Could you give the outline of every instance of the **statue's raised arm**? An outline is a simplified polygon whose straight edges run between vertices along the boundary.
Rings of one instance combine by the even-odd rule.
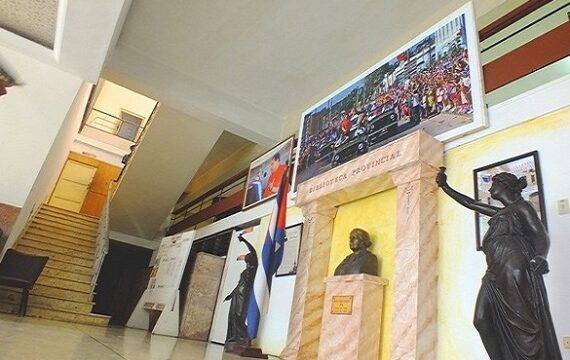
[[[244,238],[242,234],[238,234],[238,239],[245,244],[249,251],[251,255],[252,261],[254,258],[257,266],[257,253],[253,245],[248,241]]]
[[[457,202],[463,206],[480,213],[489,216],[495,215],[500,208],[487,204],[477,201],[465,195],[458,192],[449,186],[447,182],[446,168],[441,166],[436,177],[436,182],[439,187],[449,196]]]

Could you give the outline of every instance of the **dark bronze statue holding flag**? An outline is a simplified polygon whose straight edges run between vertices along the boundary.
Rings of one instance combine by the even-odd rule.
[[[225,346],[227,352],[236,352],[241,353],[245,349],[249,347],[251,340],[248,335],[246,320],[249,300],[256,271],[258,266],[257,253],[254,247],[240,234],[237,238],[247,246],[249,253],[244,255],[240,255],[237,259],[239,261],[245,261],[247,267],[242,272],[237,285],[229,295],[223,301],[231,300],[228,318],[228,325]]]
[[[241,273],[239,282],[235,289],[226,297],[226,301],[231,299],[230,312],[228,318],[228,328],[225,351],[238,354],[244,356],[267,359],[267,355],[263,354],[260,349],[251,347],[251,341],[257,337],[259,323],[262,313],[263,303],[267,301],[266,294],[270,294],[272,279],[281,263],[284,250],[288,187],[287,170],[282,175],[274,206],[259,260],[253,246],[240,235],[239,240],[245,243],[249,250],[249,254],[239,256],[238,260],[246,260],[247,268]]]
[[[448,185],[445,170],[442,166],[436,178],[437,184],[445,193],[460,204],[470,209],[491,217],[488,230],[483,239],[482,248],[486,256],[487,270],[483,278],[475,309],[474,324],[479,333],[486,350],[491,360],[562,360],[551,317],[543,275],[549,272],[547,257],[550,243],[548,234],[532,206],[522,198],[521,192],[527,185],[525,177],[518,178],[512,174],[504,172],[493,176],[490,191],[491,197],[501,202],[505,207],[499,207],[479,202],[456,191]]]

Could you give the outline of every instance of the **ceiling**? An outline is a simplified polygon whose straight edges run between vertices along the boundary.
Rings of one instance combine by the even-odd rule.
[[[390,1],[301,0],[281,1],[261,0],[223,1],[173,0],[165,7],[163,2],[151,0],[133,0],[115,49],[111,52],[105,74],[110,79],[144,93],[194,117],[212,123],[254,142],[269,146],[287,135],[288,123],[295,123],[304,110],[398,48],[446,15],[463,4],[464,0],[433,0],[429,2],[429,11],[424,0]],[[475,5],[477,14],[482,15],[505,1],[476,0]]]
[[[0,26],[21,36],[51,49],[54,47],[58,9],[58,0],[2,0],[0,3]]]

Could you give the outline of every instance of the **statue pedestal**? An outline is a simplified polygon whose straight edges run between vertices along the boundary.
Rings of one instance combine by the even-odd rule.
[[[357,274],[329,277],[325,279],[326,287],[318,359],[324,360],[339,359],[378,359],[381,324],[383,293],[384,288],[389,282],[385,279],[366,274]]]

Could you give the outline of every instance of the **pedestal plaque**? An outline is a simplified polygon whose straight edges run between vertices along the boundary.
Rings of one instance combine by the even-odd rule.
[[[388,280],[366,274],[358,274],[330,277],[325,279],[326,287],[324,308],[318,359],[323,360],[347,359],[362,360],[377,360],[379,356],[379,348],[381,325],[381,317],[384,286],[388,284]]]

